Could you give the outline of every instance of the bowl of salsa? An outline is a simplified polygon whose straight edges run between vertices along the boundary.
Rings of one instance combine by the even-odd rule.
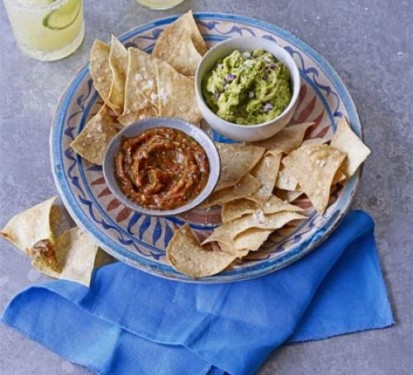
[[[195,85],[197,101],[201,114],[211,127],[230,138],[241,141],[256,141],[268,138],[274,135],[289,123],[294,113],[297,104],[300,87],[300,76],[298,67],[289,53],[273,41],[258,37],[240,37],[226,40],[218,44],[205,54],[196,72]]]
[[[201,204],[212,192],[218,181],[220,169],[220,161],[218,152],[213,142],[204,131],[192,124],[176,118],[149,118],[133,124],[123,129],[113,138],[106,151],[103,166],[103,171],[107,184],[115,196],[123,203],[134,210],[144,214],[156,216],[166,216],[179,214],[190,210]]]

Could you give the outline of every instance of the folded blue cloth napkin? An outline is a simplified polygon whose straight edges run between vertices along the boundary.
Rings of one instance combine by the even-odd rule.
[[[102,374],[219,374],[226,372],[233,374],[253,374],[273,351],[283,343],[311,340],[352,332],[389,326],[394,322],[378,260],[374,238],[374,223],[368,215],[359,210],[348,214],[334,233],[317,249],[301,260],[281,270],[260,278],[248,281],[215,285],[190,284],[165,280],[145,273],[121,263],[115,263],[96,270],[90,289],[68,281],[56,281],[30,287],[19,294],[12,300],[2,316],[3,322],[65,358]]]

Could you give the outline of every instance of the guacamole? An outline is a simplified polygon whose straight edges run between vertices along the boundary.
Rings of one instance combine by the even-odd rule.
[[[220,117],[228,122],[246,125],[259,124],[270,120],[281,114],[289,104],[292,97],[292,90],[290,86],[290,74],[287,67],[268,52],[261,50],[257,50],[242,53],[236,50],[228,56],[218,61],[211,71],[204,77],[202,85],[203,95],[209,107]]]

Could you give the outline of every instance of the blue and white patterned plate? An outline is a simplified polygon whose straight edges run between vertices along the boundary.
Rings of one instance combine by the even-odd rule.
[[[168,218],[149,217],[132,211],[117,200],[106,186],[101,167],[87,162],[73,152],[69,145],[83,128],[88,118],[95,113],[100,105],[99,97],[94,89],[87,64],[74,78],[59,104],[50,137],[52,167],[56,184],[65,205],[78,225],[94,237],[101,247],[118,259],[147,272],[172,279],[187,281],[194,281],[175,271],[168,263],[165,256],[165,249],[175,229],[187,221],[199,237],[204,238],[219,222],[219,210],[195,210],[183,216]],[[360,136],[362,132],[357,112],[350,96],[343,83],[331,66],[315,51],[290,33],[273,25],[254,19],[234,15],[211,13],[202,13],[194,15],[206,41],[210,45],[231,37],[240,36],[259,36],[273,40],[286,49],[294,58],[299,66],[303,84],[300,93],[300,101],[293,121],[297,123],[314,120],[315,124],[310,130],[309,138],[331,136],[340,117],[347,116],[355,132]],[[254,278],[277,270],[299,259],[328,237],[348,209],[359,179],[359,173],[343,186],[332,191],[331,204],[323,216],[317,215],[306,198],[298,201],[305,210],[309,218],[297,226],[293,225],[275,233],[260,250],[220,274],[195,281],[207,283],[229,282]],[[123,35],[120,40],[126,44],[150,51],[165,26],[174,21],[177,17],[168,17],[136,28]],[[215,133],[216,140],[223,140]]]

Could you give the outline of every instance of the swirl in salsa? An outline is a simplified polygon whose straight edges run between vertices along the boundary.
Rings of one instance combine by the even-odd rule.
[[[115,157],[115,167],[117,182],[122,192],[132,201],[146,208],[160,210],[169,210],[180,207],[196,198],[204,188],[208,180],[210,169],[209,162],[205,150],[191,137],[179,130],[168,128],[156,128],[146,130],[137,136],[124,140],[120,150]]]

